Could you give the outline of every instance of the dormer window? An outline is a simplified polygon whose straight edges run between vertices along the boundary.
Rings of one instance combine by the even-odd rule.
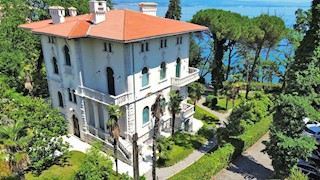
[[[107,52],[112,52],[112,44],[110,43],[104,43],[104,51]]]

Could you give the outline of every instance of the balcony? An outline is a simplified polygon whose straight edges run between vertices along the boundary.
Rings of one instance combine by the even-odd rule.
[[[188,118],[194,114],[194,105],[189,104],[184,102],[182,102],[182,111],[181,109],[182,116],[184,119]]]
[[[193,82],[197,81],[199,78],[199,70],[196,68],[189,67],[188,75],[184,77],[180,78],[175,78],[177,77],[171,78],[171,83],[173,86],[182,87]]]
[[[79,90],[76,94],[82,97],[84,97],[98,102],[107,105],[115,105],[122,106],[128,103],[129,99],[129,97],[128,93],[124,93],[116,96],[105,94],[101,92],[85,87],[81,87],[80,85]]]

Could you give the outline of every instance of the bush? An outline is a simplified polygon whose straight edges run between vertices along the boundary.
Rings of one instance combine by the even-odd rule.
[[[288,178],[285,179],[287,180],[308,180],[308,176],[303,173],[299,170],[295,169],[297,170],[294,170]]]
[[[218,98],[216,96],[212,95],[208,95],[206,98],[205,105],[211,108],[211,109],[215,107],[218,103]]]
[[[226,144],[222,147],[213,152],[203,156],[197,161],[193,164],[169,179],[172,180],[178,180],[182,179],[187,180],[193,180],[212,179],[210,178],[228,165],[230,161],[235,149],[230,143]]]
[[[198,135],[204,137],[209,140],[210,139],[213,137],[214,137],[215,133],[215,128],[212,126],[211,126],[204,124],[197,133]]]

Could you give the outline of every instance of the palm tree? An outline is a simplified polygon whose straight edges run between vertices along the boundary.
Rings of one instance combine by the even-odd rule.
[[[159,128],[160,119],[163,115],[163,110],[161,102],[162,98],[163,99],[161,95],[158,95],[155,102],[152,106],[151,109],[152,115],[154,118],[155,119],[154,124],[153,144],[152,148],[153,150],[153,155],[152,159],[153,163],[152,168],[152,174],[153,180],[156,180],[156,162],[157,158],[156,157],[157,139]]]
[[[0,158],[6,160],[12,172],[16,173],[19,177],[20,179],[24,179],[23,172],[23,171],[27,166],[29,161],[27,152],[27,148],[31,139],[32,136],[30,132],[25,125],[23,119],[20,119],[16,121],[12,120],[6,124],[1,126],[0,129],[0,145],[2,146],[2,150],[0,152]]]
[[[120,135],[120,131],[121,133],[120,127],[118,121],[122,116],[122,113],[121,113],[118,105],[111,105],[106,107],[109,115],[109,118],[107,122],[107,126],[109,130],[110,134],[113,139],[114,153],[115,162],[116,166],[116,175],[118,175],[118,165],[117,150],[118,142]]]
[[[197,82],[195,82],[191,83],[188,87],[188,93],[191,100],[193,101],[194,105],[196,105],[196,102],[200,99],[202,94],[204,94],[204,87],[201,83]]]
[[[182,103],[183,98],[177,90],[177,92],[171,91],[169,94],[170,98],[169,107],[169,111],[171,112],[172,116],[172,141],[174,141],[174,137],[175,123],[175,118],[177,113],[180,113],[181,110],[180,105],[181,101]]]

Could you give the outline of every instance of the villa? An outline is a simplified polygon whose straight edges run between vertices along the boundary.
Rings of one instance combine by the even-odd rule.
[[[208,28],[190,23],[157,17],[157,3],[139,3],[140,12],[123,9],[109,10],[106,5],[106,1],[89,1],[91,14],[78,15],[75,7],[68,8],[68,17],[63,7],[53,6],[49,8],[51,19],[25,24],[18,26],[41,36],[43,54],[46,66],[48,85],[53,108],[58,108],[68,121],[70,133],[89,143],[98,140],[105,142],[105,149],[112,149],[112,140],[106,126],[109,117],[105,106],[112,105],[118,105],[123,115],[119,121],[121,132],[119,143],[118,157],[128,164],[132,164],[132,135],[137,132],[139,137],[138,143],[141,148],[147,147],[146,143],[152,138],[154,124],[151,114],[151,107],[159,93],[165,98],[162,99],[164,115],[161,119],[161,132],[169,132],[171,126],[170,121],[171,115],[167,106],[170,91],[178,91],[185,98],[181,104],[181,113],[177,115],[176,128],[186,131],[192,131],[194,109],[193,105],[187,103],[188,92],[187,85],[199,79],[198,69],[189,67],[189,41],[192,33],[209,30]]]

